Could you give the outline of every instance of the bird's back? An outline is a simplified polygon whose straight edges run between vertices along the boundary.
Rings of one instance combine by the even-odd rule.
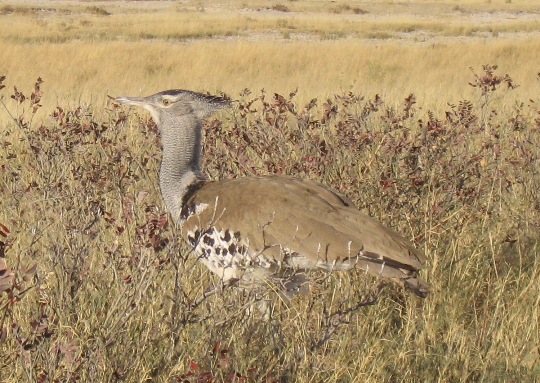
[[[428,291],[427,284],[417,277],[417,271],[424,267],[425,257],[409,241],[353,207],[350,201],[327,188],[312,181],[280,176],[252,177],[201,183],[195,186],[184,202],[180,219],[184,238],[192,244],[202,260],[211,270],[225,279],[262,279],[284,271],[293,273],[318,268],[329,270],[346,270],[356,267],[378,276],[390,279],[409,288],[418,295],[425,296]]]

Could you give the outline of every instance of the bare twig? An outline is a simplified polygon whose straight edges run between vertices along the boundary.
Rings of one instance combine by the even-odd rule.
[[[342,325],[350,323],[349,322],[348,316],[359,311],[362,307],[369,306],[376,304],[384,285],[380,285],[375,294],[370,294],[364,299],[355,305],[351,307],[343,309],[341,303],[339,309],[332,313],[327,313],[325,308],[324,310],[326,315],[324,319],[327,323],[324,333],[310,348],[312,352],[322,347],[338,330]]]

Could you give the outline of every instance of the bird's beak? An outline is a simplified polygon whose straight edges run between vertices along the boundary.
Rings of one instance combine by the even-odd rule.
[[[158,109],[153,106],[146,98],[142,97],[119,97],[117,98],[112,98],[117,102],[123,104],[134,106],[141,107],[147,110],[151,114],[152,118],[157,125],[159,125],[160,119],[160,115]]]
[[[115,101],[120,103],[123,104],[143,107],[148,104],[146,103],[145,98],[139,97],[117,97],[119,98],[114,98]]]

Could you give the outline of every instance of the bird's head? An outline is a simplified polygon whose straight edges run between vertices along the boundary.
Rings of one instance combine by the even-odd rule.
[[[209,116],[218,110],[230,108],[231,104],[229,99],[222,97],[212,96],[186,90],[167,90],[145,97],[121,97],[113,99],[122,104],[137,106],[142,107],[149,111],[155,123],[159,126],[161,121],[166,117],[175,118],[189,115],[193,115],[196,119],[201,120]]]

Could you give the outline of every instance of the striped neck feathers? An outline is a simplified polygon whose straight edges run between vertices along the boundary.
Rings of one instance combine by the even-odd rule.
[[[163,156],[160,171],[160,186],[162,195],[167,209],[171,214],[175,221],[179,220],[181,210],[184,197],[191,185],[205,179],[202,175],[200,167],[202,138],[202,122],[192,114],[188,114],[180,116],[175,116],[164,113],[160,117],[161,140],[163,148]]]

